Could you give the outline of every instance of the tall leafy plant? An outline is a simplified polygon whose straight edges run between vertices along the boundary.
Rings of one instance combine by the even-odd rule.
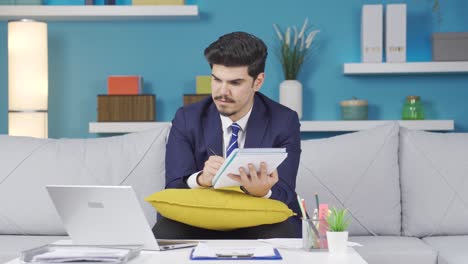
[[[308,19],[306,18],[299,32],[295,26],[292,27],[288,26],[284,32],[277,24],[273,24],[273,26],[279,41],[278,53],[285,79],[288,80],[296,80],[302,65],[309,58],[312,44],[319,30],[310,31],[308,27]]]

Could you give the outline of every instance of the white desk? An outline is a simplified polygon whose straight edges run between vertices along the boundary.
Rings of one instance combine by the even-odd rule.
[[[143,251],[139,256],[128,263],[129,264],[167,264],[181,264],[185,263],[196,264],[216,264],[220,263],[225,264],[232,264],[236,263],[249,264],[271,263],[312,264],[368,264],[353,248],[348,248],[348,253],[342,256],[336,256],[330,255],[327,251],[311,252],[307,252],[297,248],[287,248],[268,243],[268,245],[274,245],[279,251],[284,260],[244,260],[240,261],[224,260],[212,260],[202,261],[190,260],[189,257],[192,248],[181,249],[165,251]],[[265,242],[254,240],[213,240],[204,242],[218,246],[225,246],[246,247],[262,245],[266,245]],[[289,239],[291,245],[300,245],[300,239]],[[19,264],[21,263],[16,259],[6,263],[9,264]]]

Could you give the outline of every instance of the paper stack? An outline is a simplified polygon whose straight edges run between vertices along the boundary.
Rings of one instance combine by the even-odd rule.
[[[140,245],[116,247],[106,246],[61,245],[47,245],[27,250],[21,252],[20,259],[22,263],[60,263],[83,262],[98,262],[118,264],[122,264],[139,255],[141,249]]]

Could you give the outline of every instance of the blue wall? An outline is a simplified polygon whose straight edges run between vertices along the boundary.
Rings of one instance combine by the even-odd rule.
[[[88,122],[96,120],[96,95],[106,93],[106,79],[108,75],[138,74],[144,76],[144,92],[157,94],[157,121],[170,121],[178,107],[182,105],[182,94],[195,92],[195,75],[209,75],[210,70],[202,54],[205,47],[224,33],[241,30],[251,32],[264,40],[270,49],[270,54],[266,69],[267,79],[262,91],[274,99],[278,99],[278,85],[282,80],[281,68],[273,50],[277,41],[271,24],[300,26],[306,16],[321,31],[317,49],[312,61],[303,68],[300,78],[304,86],[304,109],[303,120],[339,120],[339,101],[356,96],[370,101],[370,119],[399,119],[402,105],[406,95],[420,95],[425,103],[427,119],[455,119],[456,131],[468,131],[467,105],[468,91],[468,75],[436,75],[344,76],[342,72],[343,62],[360,62],[360,12],[362,4],[378,3],[382,1],[342,0],[300,0],[282,1],[260,0],[197,0],[202,17],[197,20],[175,20],[136,22],[49,22],[49,136],[54,138],[61,137],[95,137],[88,133]],[[468,3],[464,0],[441,0],[442,22],[438,22],[431,10],[431,0],[408,1],[408,61],[431,61],[430,33],[438,31],[468,31]],[[0,134],[7,134],[7,24],[3,22],[0,26]],[[388,4],[403,1],[383,1]]]

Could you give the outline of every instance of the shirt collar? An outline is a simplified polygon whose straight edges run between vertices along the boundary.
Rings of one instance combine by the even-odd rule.
[[[229,117],[225,116],[224,116],[220,114],[221,121],[222,123],[223,133],[227,133],[230,132],[230,127],[233,122]],[[242,118],[235,122],[236,123],[240,126],[241,130],[241,131],[245,132],[246,126],[251,113],[253,107],[251,107],[251,108]]]

